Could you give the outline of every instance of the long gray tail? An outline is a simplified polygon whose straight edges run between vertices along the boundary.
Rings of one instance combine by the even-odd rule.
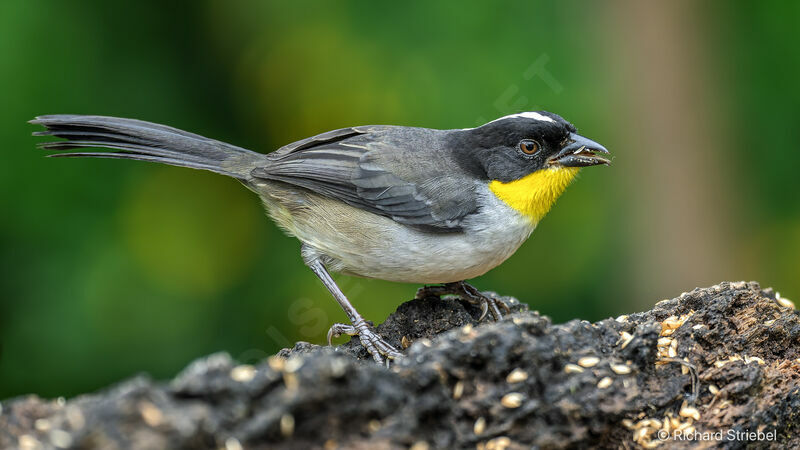
[[[112,117],[79,115],[48,115],[38,117],[29,123],[43,125],[48,130],[32,133],[36,136],[56,136],[68,140],[42,143],[39,147],[50,150],[68,150],[91,147],[103,147],[117,151],[55,153],[48,156],[57,157],[95,157],[129,159],[157,162],[177,166],[208,170],[242,180],[247,179],[257,160],[265,158],[262,154],[170,127],[138,120]]]

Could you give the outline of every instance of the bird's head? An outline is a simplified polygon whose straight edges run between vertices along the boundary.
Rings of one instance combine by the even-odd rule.
[[[454,135],[454,142],[458,155],[457,160],[471,173],[488,181],[491,191],[507,204],[535,222],[541,219],[575,176],[580,168],[597,165],[610,165],[610,160],[602,156],[609,153],[603,146],[578,134],[574,126],[556,114],[540,111],[515,114],[503,117],[476,128],[461,130]]]

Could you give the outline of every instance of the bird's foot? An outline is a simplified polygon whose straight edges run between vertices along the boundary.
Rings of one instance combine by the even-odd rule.
[[[416,298],[420,299],[428,297],[440,297],[443,295],[455,295],[467,302],[478,305],[481,309],[481,314],[477,321],[482,321],[490,311],[494,321],[500,320],[503,316],[502,308],[507,314],[511,312],[510,308],[502,301],[492,296],[488,296],[479,291],[478,289],[464,281],[441,284],[440,285],[424,286],[417,291]]]
[[[351,325],[350,324],[336,323],[332,325],[327,334],[328,344],[332,346],[332,339],[343,335],[358,336],[362,345],[378,364],[383,364],[384,362],[388,365],[388,360],[400,358],[404,355],[387,342],[375,331],[373,327],[362,320]]]

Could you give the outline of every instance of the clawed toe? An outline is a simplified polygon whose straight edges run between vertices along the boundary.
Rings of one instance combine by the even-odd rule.
[[[492,316],[495,321],[501,320],[504,314],[500,309],[504,309],[506,315],[511,312],[510,308],[502,301],[494,297],[490,296],[481,295],[481,299],[479,301],[481,304],[482,314],[479,320],[483,320],[487,314],[487,311],[491,311]]]
[[[463,281],[461,282],[447,283],[440,285],[424,286],[417,291],[416,299],[431,297],[439,297],[450,294],[459,296],[463,300],[479,306],[482,311],[477,321],[482,321],[491,311],[492,318],[496,321],[501,319],[504,315],[502,309],[506,314],[511,312],[510,308],[502,301],[492,296],[487,296],[474,287]]]
[[[481,313],[477,321],[483,321],[490,311],[493,320],[498,321],[505,315],[501,311],[502,308],[506,313],[510,313],[510,308],[502,301],[490,296],[483,295],[482,293],[477,293],[480,295],[470,295],[466,300],[472,303],[477,303],[481,309]]]
[[[345,334],[351,336],[357,335],[358,331],[351,325],[340,323],[334,323],[330,328],[327,334],[327,341],[329,346],[332,346],[332,339],[337,338]]]
[[[332,346],[332,338],[344,335],[354,336],[358,336],[362,345],[378,364],[383,364],[385,361],[388,365],[388,360],[401,358],[404,355],[396,349],[377,334],[372,327],[365,322],[360,322],[354,325],[338,323],[332,325],[328,332],[328,344]]]
[[[449,289],[447,283],[445,285],[427,285],[420,288],[416,291],[415,299],[422,299],[430,297],[438,297],[449,294],[455,294]]]

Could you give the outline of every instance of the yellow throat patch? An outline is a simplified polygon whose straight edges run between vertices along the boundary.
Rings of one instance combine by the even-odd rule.
[[[545,216],[557,199],[575,177],[580,169],[573,167],[553,167],[534,172],[522,178],[506,183],[496,180],[490,181],[489,186],[490,190],[500,199],[514,209],[537,223]]]

